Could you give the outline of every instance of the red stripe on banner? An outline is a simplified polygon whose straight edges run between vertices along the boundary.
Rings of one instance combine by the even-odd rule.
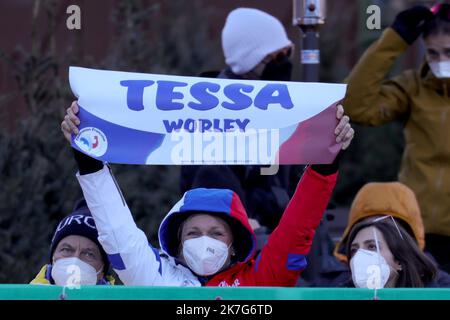
[[[338,123],[336,116],[337,108],[340,101],[335,103],[317,115],[305,121],[299,123],[296,130],[289,139],[282,144],[279,151],[279,164],[328,164],[332,163],[342,146],[342,143],[336,143],[336,138],[334,131]]]

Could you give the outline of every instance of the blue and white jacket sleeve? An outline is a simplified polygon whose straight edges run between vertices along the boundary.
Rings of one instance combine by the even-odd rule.
[[[125,285],[146,285],[153,286],[164,285],[164,279],[162,276],[163,264],[159,251],[151,247],[146,236],[143,231],[139,229],[135,223],[130,211],[117,184],[108,167],[104,165],[102,170],[93,173],[81,175],[77,172],[77,177],[89,208],[94,218],[99,234],[99,241],[108,255],[111,265]]]

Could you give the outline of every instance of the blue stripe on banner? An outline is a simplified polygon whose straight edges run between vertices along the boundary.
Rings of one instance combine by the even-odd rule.
[[[112,254],[108,255],[108,259],[110,262],[113,268],[117,270],[125,270],[126,268],[124,263],[119,253],[115,254]]]
[[[149,243],[149,245],[155,255],[157,262],[158,260],[159,266],[158,271],[161,276],[162,274],[162,264],[160,255],[158,250],[155,248]]]
[[[88,141],[90,136],[84,138],[80,136],[80,141],[85,140],[86,148],[93,151],[88,153],[72,142],[73,147],[99,160],[115,163],[134,164],[145,164],[147,157],[161,145],[166,135],[162,134],[142,131],[125,127],[109,122],[97,117],[84,109],[80,106],[79,115],[81,124],[79,128],[82,135],[83,129],[93,127],[101,131],[105,136],[107,141],[106,152],[100,156],[96,156],[94,148],[97,146],[92,141]],[[103,143],[102,139],[94,141],[97,142]],[[133,153],[128,151],[133,149]],[[104,147],[100,145],[98,148]]]
[[[288,254],[288,259],[286,265],[287,270],[295,271],[303,270],[307,267],[307,263],[306,256],[301,254]]]
[[[231,205],[233,193],[231,190],[225,189],[211,189],[199,188],[188,191],[185,195],[184,200],[184,204],[180,208],[180,212],[196,211],[213,212],[221,212],[231,214]]]

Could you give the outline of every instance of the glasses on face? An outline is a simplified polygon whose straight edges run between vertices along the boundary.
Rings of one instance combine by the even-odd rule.
[[[393,216],[391,215],[386,215],[374,219],[373,222],[378,222],[383,220],[388,219],[390,218],[394,225],[397,230],[398,233],[401,239],[404,240],[403,237],[403,236]]]

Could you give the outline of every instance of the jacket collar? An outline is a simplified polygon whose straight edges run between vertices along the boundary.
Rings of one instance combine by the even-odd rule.
[[[431,88],[435,90],[440,94],[446,97],[450,97],[450,78],[446,79],[442,79],[436,78],[430,68],[428,62],[424,61],[420,69],[420,78],[424,85]]]

